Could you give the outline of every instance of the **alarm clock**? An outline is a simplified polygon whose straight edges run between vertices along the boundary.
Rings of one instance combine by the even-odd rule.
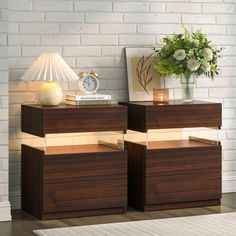
[[[79,75],[79,90],[84,93],[89,94],[97,93],[95,92],[98,90],[99,86],[98,74],[95,72],[88,73],[82,72]]]

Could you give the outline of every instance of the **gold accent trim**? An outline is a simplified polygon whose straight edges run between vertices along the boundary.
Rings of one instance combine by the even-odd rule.
[[[222,128],[218,127],[206,127],[210,129],[220,130]]]
[[[112,143],[100,140],[98,140],[98,144],[101,145],[109,147],[120,150],[124,150],[124,146],[122,141],[120,140],[117,141],[117,145],[116,143]]]
[[[220,142],[215,140],[213,140],[202,138],[197,137],[193,136],[189,136],[189,140],[191,141],[195,141],[208,144],[213,145],[220,145]]]

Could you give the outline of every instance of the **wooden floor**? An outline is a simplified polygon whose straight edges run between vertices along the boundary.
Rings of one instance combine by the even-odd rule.
[[[144,213],[130,208],[127,214],[91,217],[76,218],[59,220],[55,220],[41,221],[34,218],[26,214],[21,211],[13,211],[12,214],[13,219],[12,222],[4,222],[0,223],[0,236],[26,236],[33,235],[31,230],[38,229],[61,227],[74,226],[95,224],[108,223],[120,222],[140,220],[156,219],[172,217],[190,216],[197,215],[232,212],[236,212],[236,193],[231,193],[227,194],[223,194],[222,202],[221,206],[197,208],[180,209],[176,210],[160,211]]]

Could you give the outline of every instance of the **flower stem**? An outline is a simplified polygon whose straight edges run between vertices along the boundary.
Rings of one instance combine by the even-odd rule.
[[[166,88],[166,77],[163,77],[163,81],[164,89]]]
[[[189,100],[190,98],[190,90],[189,83],[189,79],[186,79],[185,92],[186,100]]]

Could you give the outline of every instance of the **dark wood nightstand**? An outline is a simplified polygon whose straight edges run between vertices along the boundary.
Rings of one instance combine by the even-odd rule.
[[[77,145],[65,146],[51,146],[46,149],[42,147],[34,147],[22,144],[22,209],[28,213],[40,219],[48,219],[74,217],[106,214],[125,213],[127,209],[127,151],[122,149],[116,149],[111,147],[98,144]],[[78,107],[66,105],[61,105],[57,107],[43,107],[39,105],[22,105],[22,131],[34,135],[41,137],[50,134],[81,132],[116,131],[125,131],[127,128],[127,107],[119,105],[103,106],[84,106]]]
[[[221,147],[220,142],[214,142],[207,140],[195,139],[174,140],[152,141],[146,143],[127,141],[126,146],[128,150],[128,199],[129,205],[145,211],[161,210],[168,209],[214,205],[220,204],[221,194]],[[152,129],[186,128],[195,127],[207,127],[219,129],[222,121],[221,112],[221,104],[197,101],[190,104],[184,104],[177,100],[165,105],[157,105],[152,102],[121,102],[120,104],[128,106],[128,129],[140,132],[147,132]]]

